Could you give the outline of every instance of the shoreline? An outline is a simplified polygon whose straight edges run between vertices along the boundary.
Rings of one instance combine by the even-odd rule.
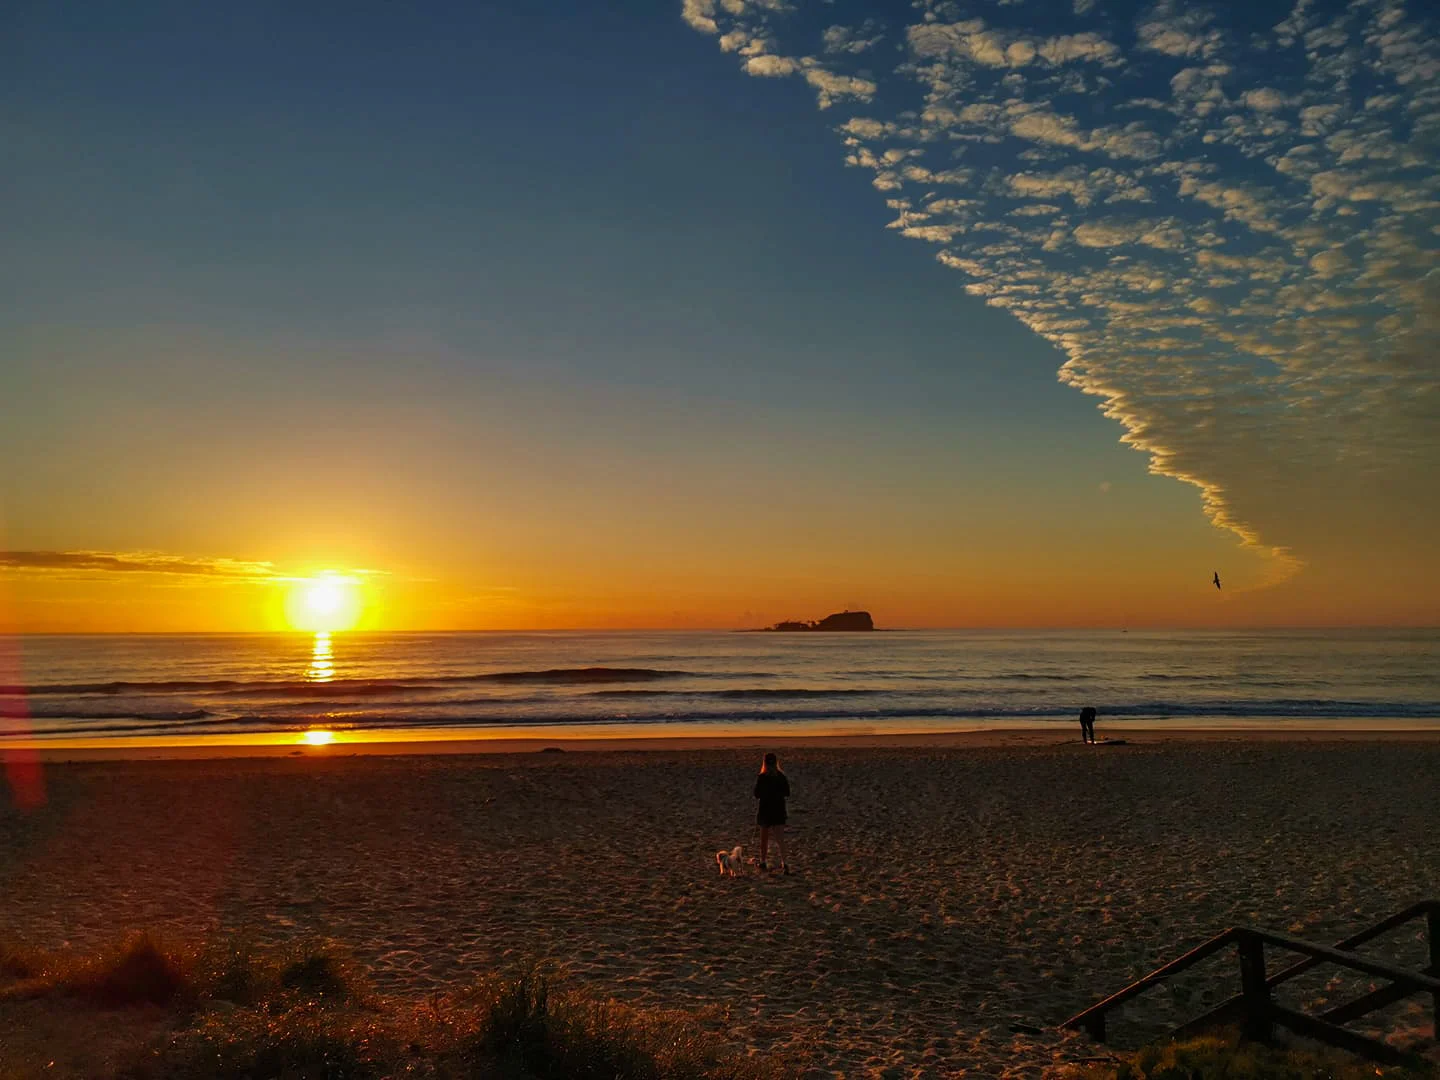
[[[279,758],[478,756],[547,753],[607,753],[814,749],[972,749],[1083,746],[1070,724],[1048,723],[1043,727],[1016,727],[917,732],[864,732],[794,733],[767,731],[707,735],[539,736],[481,736],[420,739],[393,736],[410,733],[368,732],[353,741],[341,737],[318,745],[303,741],[303,733],[284,733],[281,741],[213,741],[201,743],[106,740],[0,742],[0,760],[37,760],[41,762]],[[1418,721],[1394,727],[1344,727],[1345,721],[1313,722],[1288,726],[1235,723],[1184,727],[1145,726],[1152,722],[1115,720],[1101,725],[1099,750],[1149,744],[1192,743],[1440,742],[1440,721]]]

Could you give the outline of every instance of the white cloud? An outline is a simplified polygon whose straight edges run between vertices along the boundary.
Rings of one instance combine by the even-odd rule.
[[[1019,207],[1009,211],[1010,216],[1032,217],[1045,216],[1056,216],[1063,212],[1061,207],[1046,203],[1035,203]]]
[[[1342,249],[1336,248],[1315,254],[1309,261],[1310,268],[1323,278],[1330,278],[1350,268],[1351,262]]]
[[[1010,125],[1011,134],[1033,141],[1080,149],[1087,149],[1093,146],[1093,140],[1080,129],[1073,118],[1055,113],[1045,109],[1027,108],[1013,116]]]
[[[1305,107],[1300,110],[1300,116],[1302,127],[1302,134],[1309,136],[1318,136],[1327,133],[1342,118],[1345,111],[1344,106],[1334,103],[1328,103]]]
[[[1117,62],[1119,55],[1119,48],[1103,36],[1094,32],[1048,37],[1035,37],[1022,31],[1004,30],[988,26],[983,19],[976,18],[949,23],[930,22],[910,27],[908,34],[909,47],[918,58],[958,57],[986,67],[1005,69],[1023,68],[1038,62],[1051,68],[1073,63],[1107,64]]]
[[[861,27],[855,28],[833,25],[827,28],[822,35],[823,49],[828,54],[846,54],[857,55],[871,50],[883,40],[884,35],[878,31],[879,25],[876,20],[867,19]]]
[[[901,231],[907,237],[931,242],[948,243],[963,230],[958,226],[927,225],[907,227]]]
[[[719,37],[719,44],[722,51],[727,52],[738,52],[746,50],[751,41],[751,36],[747,30],[733,30]]]
[[[818,91],[818,100],[820,108],[824,109],[839,101],[851,99],[867,102],[873,98],[878,88],[875,82],[866,78],[839,74],[817,66],[807,66],[804,71],[805,80]]]
[[[1201,53],[1204,43],[1203,38],[1172,27],[1147,24],[1142,31],[1142,38],[1147,48],[1173,56],[1193,56]]]
[[[852,135],[862,138],[873,139],[879,138],[891,129],[890,125],[870,118],[853,117],[841,126],[840,130]]]
[[[1085,223],[1078,226],[1073,230],[1074,239],[1084,247],[1103,248],[1114,247],[1135,242],[1145,230],[1143,223],[1121,221],[1112,219]]]
[[[1060,173],[1048,174],[1022,173],[1005,178],[1005,182],[1010,193],[1016,196],[1048,200],[1058,197],[1069,197],[1082,206],[1088,205],[1096,199],[1098,192],[1085,170],[1074,168]]]
[[[715,18],[717,12],[715,0],[684,0],[682,11],[682,16],[689,25],[702,32],[716,35],[719,31]]]
[[[760,77],[786,77],[802,69],[800,63],[792,58],[774,55],[760,55],[749,58],[743,67],[748,74]]]
[[[1112,248],[1137,243],[1150,248],[1169,251],[1180,250],[1186,246],[1186,233],[1173,223],[1111,218],[1082,223],[1073,230],[1074,239],[1082,246],[1090,248]]]
[[[1079,34],[1063,36],[1046,39],[1039,44],[1037,50],[1041,58],[1051,65],[1057,66],[1077,61],[1096,63],[1107,63],[1119,59],[1119,48],[1097,33],[1087,32]]]
[[[1015,136],[1038,143],[1106,154],[1111,157],[1126,159],[1144,159],[1158,156],[1163,145],[1159,137],[1138,123],[1122,127],[1103,127],[1088,131],[1080,127],[1073,117],[1055,112],[1043,103],[1012,103],[1004,109],[1010,119],[1009,132]]]
[[[1194,484],[1212,521],[1272,555],[1281,572],[1325,540],[1324,512],[1299,506],[1297,477],[1323,477],[1323,485],[1361,501],[1378,476],[1409,478],[1440,474],[1440,365],[1440,158],[1440,69],[1434,29],[1393,0],[1374,0],[1322,15],[1303,0],[1271,32],[1233,34],[1204,9],[1169,1],[1147,8],[1130,28],[1089,0],[1074,5],[1088,29],[1070,35],[1037,35],[1023,8],[981,7],[966,0],[925,0],[909,25],[892,28],[899,49],[850,47],[871,31],[826,33],[824,63],[802,53],[816,38],[782,49],[798,20],[745,9],[728,23],[725,4],[695,2],[695,13],[764,46],[749,57],[790,55],[825,107],[862,102],[866,115],[841,118],[847,163],[868,170],[896,214],[892,230],[939,246],[938,262],[964,275],[965,292],[1007,312],[1065,353],[1061,381],[1097,399],[1129,445],[1148,454],[1152,471]],[[1139,80],[1171,88],[1158,97]],[[1440,507],[1425,520],[1440,531]]]
[[[1262,87],[1246,91],[1242,97],[1243,102],[1252,109],[1262,112],[1275,112],[1291,106],[1293,102],[1290,97],[1271,87]]]
[[[233,584],[237,583],[262,584],[290,580],[282,576],[270,562],[181,555],[151,551],[125,552],[88,550],[70,551],[40,550],[16,551],[0,551],[0,575],[42,575],[49,578],[105,578],[121,580],[137,575],[188,580],[199,583]]]
[[[1183,8],[1166,0],[1142,16],[1136,27],[1140,48],[1179,58],[1209,57],[1223,48],[1223,34],[1210,26],[1211,19],[1203,9],[1191,6]]]

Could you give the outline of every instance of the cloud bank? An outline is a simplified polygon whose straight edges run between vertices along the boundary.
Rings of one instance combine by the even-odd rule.
[[[869,172],[901,235],[939,246],[938,260],[963,275],[967,292],[1009,312],[1064,353],[1060,380],[1091,396],[1123,429],[1122,441],[1149,455],[1152,471],[1198,486],[1210,520],[1270,554],[1276,580],[1315,556],[1338,556],[1367,517],[1379,537],[1440,527],[1434,478],[1440,469],[1440,41],[1436,24],[1397,0],[1235,9],[1163,2],[1131,7],[919,0],[912,6],[770,0],[684,0],[683,17],[756,76],[805,79],[844,140],[847,164]]]
[[[67,577],[71,578],[119,575],[151,575],[216,583],[265,583],[283,580],[269,562],[235,560],[226,558],[200,558],[153,552],[60,551],[33,551],[0,551],[0,573],[44,575],[51,578]]]

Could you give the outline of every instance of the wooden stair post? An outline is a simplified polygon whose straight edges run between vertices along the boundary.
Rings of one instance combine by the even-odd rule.
[[[1440,976],[1440,905],[1432,904],[1427,911],[1427,928],[1429,971],[1432,975]],[[1440,1043],[1440,992],[1432,993],[1432,1040]]]
[[[1237,951],[1239,959],[1244,1015],[1243,1031],[1245,1038],[1260,1042],[1270,1042],[1273,1037],[1273,1019],[1270,989],[1265,973],[1264,942],[1257,934],[1243,933],[1237,941]]]

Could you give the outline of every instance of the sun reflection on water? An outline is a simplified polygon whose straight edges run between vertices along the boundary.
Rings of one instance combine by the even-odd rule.
[[[306,681],[323,683],[332,681],[335,677],[335,671],[331,635],[328,631],[315,632],[311,660],[305,674]]]

